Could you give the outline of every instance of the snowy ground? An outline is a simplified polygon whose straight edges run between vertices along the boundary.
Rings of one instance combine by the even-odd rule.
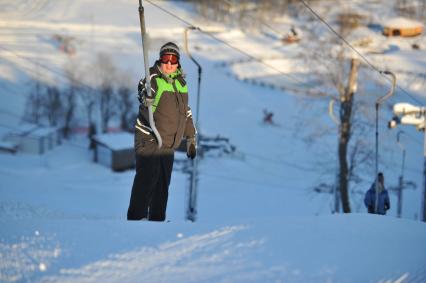
[[[200,163],[200,173],[197,223],[184,221],[187,176],[177,168],[173,173],[167,215],[168,223],[129,222],[125,219],[134,172],[113,173],[101,165],[92,163],[86,140],[78,136],[42,156],[0,154],[0,282],[420,282],[426,282],[426,224],[415,220],[419,215],[422,178],[422,135],[407,127],[404,142],[407,148],[406,179],[419,184],[417,190],[404,192],[403,220],[396,218],[396,197],[391,195],[392,207],[387,217],[366,214],[360,196],[353,196],[352,208],[356,213],[348,215],[331,215],[332,196],[313,193],[312,189],[320,180],[333,178],[335,170],[336,137],[330,136],[306,145],[304,130],[299,128],[302,112],[306,124],[332,124],[326,112],[327,102],[241,82],[235,78],[258,78],[263,74],[274,75],[274,70],[248,62],[217,67],[223,62],[234,62],[243,56],[210,38],[193,32],[191,36],[197,48],[194,54],[203,66],[200,128],[204,134],[228,136],[237,149],[236,155],[204,159]],[[83,63],[97,52],[108,52],[124,69],[134,69],[136,83],[142,68],[137,10],[134,1],[121,0],[105,5],[105,1],[59,1],[39,0],[31,1],[0,2],[0,78],[0,110],[1,124],[15,127],[19,122],[25,100],[25,79],[36,74],[43,80],[55,80],[69,58],[58,50],[50,37],[57,32],[75,36],[78,50],[75,58]],[[289,72],[302,81],[308,69],[293,58],[303,51],[294,46],[282,46],[266,36],[247,34],[215,24],[215,35],[253,55],[269,59],[282,56],[280,60],[267,61],[285,73]],[[151,32],[153,53],[164,42],[174,38],[181,45],[183,24],[166,16],[153,6],[146,4],[147,25]],[[411,51],[408,44],[391,41],[392,45],[399,44],[400,49],[381,60],[397,70],[426,73],[425,51]],[[395,142],[395,132],[387,131],[384,124],[381,130],[384,138],[383,165],[387,185],[395,185],[400,171],[400,151]],[[155,2],[192,22],[201,24],[189,7],[167,2]],[[187,73],[191,93],[196,94],[196,69],[185,56],[182,63]],[[264,108],[274,112],[275,126],[266,126],[261,123]],[[418,82],[411,89],[420,100],[425,87]],[[300,87],[286,77],[274,80],[279,84]],[[360,185],[364,191],[370,186],[368,181]],[[329,160],[329,165],[319,168],[324,160]],[[191,105],[195,106],[195,95],[191,96]]]
[[[0,251],[2,259],[0,266],[1,282],[233,282],[423,282],[426,278],[424,243],[426,236],[426,226],[416,221],[362,214],[313,216],[313,207],[302,207],[301,203],[316,204],[306,201],[306,192],[287,185],[265,185],[242,178],[248,184],[240,185],[237,177],[234,183],[224,180],[201,178],[199,205],[200,212],[198,223],[184,222],[185,175],[175,171],[172,182],[168,215],[169,223],[125,222],[125,216],[133,172],[111,174],[108,169],[88,162],[86,149],[65,145],[42,157],[22,156],[2,156],[0,172],[2,177],[0,217],[1,224]],[[215,164],[203,165],[202,176],[207,167],[211,170],[242,161],[210,160]],[[251,169],[241,165],[239,176],[250,176]]]

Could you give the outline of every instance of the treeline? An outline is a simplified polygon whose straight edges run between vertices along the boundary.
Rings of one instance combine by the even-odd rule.
[[[27,98],[24,120],[36,124],[62,128],[65,138],[69,137],[73,126],[86,126],[92,129],[96,129],[105,133],[113,120],[123,131],[132,131],[138,105],[135,88],[135,83],[130,71],[119,70],[108,54],[99,54],[93,62],[86,64],[71,61],[65,66],[63,75],[53,82],[47,83],[38,78],[31,81],[30,92]]]
[[[216,1],[202,0],[190,0],[187,2],[193,2],[196,11],[202,16],[208,19],[225,23],[229,25],[233,25],[245,30],[255,29],[259,27],[259,23],[264,22],[271,22],[274,18],[281,17],[285,14],[292,14],[297,13],[297,10],[300,9],[299,5],[292,5],[298,3],[298,0],[270,0],[266,1],[258,0],[220,0]],[[312,0],[307,0],[307,2],[312,2]]]
[[[261,23],[273,23],[274,20],[280,18],[284,15],[297,16],[301,14],[305,9],[300,0],[219,0],[215,1],[205,0],[187,0],[187,2],[192,2],[198,14],[209,20],[216,21],[229,25],[237,26],[243,30],[254,30],[259,28]],[[418,20],[424,22],[426,18],[426,1],[422,0],[396,0],[388,5],[393,5],[396,14],[400,16]],[[315,7],[323,2],[328,5],[334,2],[339,5],[345,1],[337,0],[303,0],[309,5]]]

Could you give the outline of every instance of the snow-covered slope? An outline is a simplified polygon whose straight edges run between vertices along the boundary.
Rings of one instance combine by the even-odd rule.
[[[252,55],[262,58],[288,76],[277,75],[277,71],[256,63],[210,37],[194,31],[190,33],[192,53],[203,66],[201,92],[200,131],[208,136],[223,135],[237,147],[237,153],[214,158],[208,157],[200,161],[200,172],[197,223],[184,222],[187,176],[176,164],[171,184],[167,216],[169,223],[127,222],[125,218],[134,172],[112,173],[109,169],[93,163],[87,140],[78,136],[42,156],[0,154],[0,282],[426,282],[426,225],[419,221],[422,175],[422,135],[411,128],[404,128],[403,142],[407,149],[405,179],[417,183],[417,189],[404,191],[403,219],[396,219],[396,196],[391,194],[392,208],[386,217],[365,214],[361,195],[351,195],[353,215],[330,215],[333,205],[331,195],[314,193],[312,188],[321,181],[333,182],[335,173],[336,135],[316,136],[321,130],[337,131],[327,112],[327,100],[309,98],[301,94],[250,84],[245,78],[297,89],[315,82],[309,77],[311,66],[304,64],[302,54],[309,51],[296,45],[284,46],[272,37],[248,33],[216,23],[209,25],[198,18],[190,5],[179,2],[156,1],[158,5],[203,28],[215,30],[215,36]],[[23,1],[0,2],[0,104],[1,134],[19,126],[27,95],[29,77],[61,84],[64,65],[71,60],[83,65],[92,60],[98,52],[107,53],[124,72],[130,69],[136,83],[143,72],[137,1],[40,0]],[[426,73],[425,50],[410,50],[410,42],[383,38],[380,33],[369,33],[376,41],[399,47],[371,60],[397,71]],[[151,63],[156,59],[158,46],[173,39],[183,48],[183,23],[146,2],[147,25],[151,40]],[[400,172],[401,152],[395,141],[395,133],[386,129],[385,121],[392,114],[384,107],[381,128],[383,164],[387,187],[395,185]],[[187,74],[193,109],[196,104],[197,69],[184,54],[182,64]],[[70,57],[60,50],[52,37],[56,34],[70,36],[77,53]],[[425,89],[421,81],[410,84],[402,78],[402,84],[421,100]],[[261,123],[264,109],[274,112],[275,126]],[[374,81],[363,87],[373,91],[388,89],[383,80],[378,88]],[[286,19],[279,27],[284,28],[302,19]],[[364,1],[353,1],[354,7],[370,8]],[[357,186],[364,192],[371,183],[367,180]],[[302,26],[319,28],[319,22],[307,22]],[[407,101],[407,97],[400,93],[392,101]],[[384,14],[389,15],[390,8],[382,0]],[[365,139],[372,142],[374,132]],[[177,154],[176,158],[181,161],[185,156]],[[372,7],[379,9],[375,0]]]

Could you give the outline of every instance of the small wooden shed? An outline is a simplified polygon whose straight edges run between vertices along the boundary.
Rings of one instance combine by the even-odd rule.
[[[126,132],[120,132],[118,133],[110,133],[95,135],[93,139],[95,145],[94,152],[93,160],[97,163],[102,164],[110,168],[114,171],[121,171],[135,167],[134,135]]]
[[[10,142],[0,141],[0,152],[10,153],[15,154],[17,151],[17,145],[14,143]]]
[[[34,154],[43,154],[47,151],[52,149],[61,143],[61,132],[59,128],[51,127],[44,127],[32,124],[22,124],[16,129],[11,131],[4,137],[4,141],[16,145],[16,150],[20,152]]]
[[[424,25],[420,22],[419,22],[409,19],[399,17],[390,20],[384,23],[383,35],[388,36],[394,36],[411,37],[420,35],[423,33]]]

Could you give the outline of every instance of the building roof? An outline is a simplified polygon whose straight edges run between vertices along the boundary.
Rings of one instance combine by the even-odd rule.
[[[36,138],[46,136],[52,133],[58,132],[59,128],[57,127],[51,127],[39,126],[34,124],[28,123],[22,123],[22,124],[14,126],[13,128],[11,127],[7,132],[8,134],[22,136],[22,137],[29,136],[33,138]]]
[[[423,27],[423,24],[420,22],[413,20],[405,18],[399,17],[388,20],[384,24],[384,26],[390,28],[412,28]]]
[[[16,152],[17,148],[17,144],[12,142],[2,141],[0,141],[0,151],[3,150],[11,152]]]
[[[54,133],[55,133],[60,129],[53,127],[38,127],[28,134],[34,137],[41,137]]]
[[[134,135],[126,132],[121,132],[117,133],[113,133],[99,134],[94,137],[95,141],[107,147],[112,150],[119,150],[133,148],[134,146]]]

